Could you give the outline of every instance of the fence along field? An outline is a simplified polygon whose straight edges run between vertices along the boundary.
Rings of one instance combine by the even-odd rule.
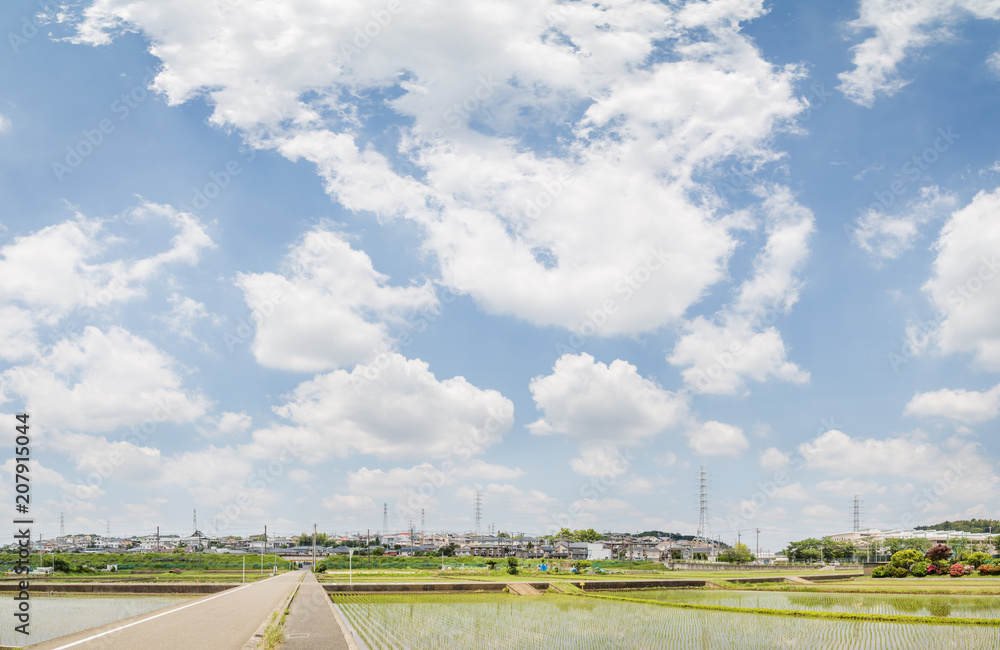
[[[369,649],[474,647],[478,649],[500,649],[514,647],[540,647],[562,649],[627,647],[632,648],[685,648],[700,649],[708,647],[830,649],[894,649],[906,647],[947,648],[1000,648],[1000,628],[988,627],[825,620],[751,614],[676,609],[654,605],[550,594],[538,597],[481,595],[415,596],[411,595],[333,595],[333,599],[363,645]]]

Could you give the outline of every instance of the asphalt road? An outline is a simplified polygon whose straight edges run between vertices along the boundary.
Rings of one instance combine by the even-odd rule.
[[[303,572],[289,572],[275,577],[151,612],[114,623],[30,646],[31,650],[57,650],[72,648],[82,650],[106,649],[111,650],[174,650],[178,648],[197,650],[239,650],[270,615],[271,611],[285,599],[303,576]]]
[[[314,574],[307,572],[296,595],[289,608],[289,613],[284,623],[285,640],[281,650],[350,650],[357,647],[353,644],[349,644],[336,618],[330,597],[318,582]]]

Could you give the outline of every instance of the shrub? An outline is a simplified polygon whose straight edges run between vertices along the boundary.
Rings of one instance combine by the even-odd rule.
[[[981,565],[989,563],[992,557],[982,552],[976,552],[974,553],[966,554],[963,558],[963,562],[976,568],[980,567]]]
[[[924,559],[923,553],[911,549],[909,550],[902,550],[892,555],[890,565],[894,567],[905,567],[907,568],[911,565]]]
[[[892,577],[897,578],[903,578],[907,576],[909,572],[906,567],[890,567],[889,572]]]
[[[928,573],[928,564],[925,562],[917,562],[911,566],[910,571],[914,577],[925,577]]]
[[[959,577],[965,574],[965,567],[960,563],[954,563],[950,568],[949,574],[953,577]]]
[[[883,578],[888,577],[889,566],[884,566],[879,566],[874,569],[871,574],[872,578]]]
[[[947,546],[943,544],[937,544],[929,549],[925,555],[926,559],[936,563],[946,560],[951,556],[952,550]]]
[[[934,575],[939,573],[939,567],[933,564],[929,564],[927,567],[927,571],[929,575]]]

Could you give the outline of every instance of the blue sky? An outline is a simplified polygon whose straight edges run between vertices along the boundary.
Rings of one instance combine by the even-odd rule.
[[[34,514],[47,535],[65,515],[67,531],[188,532],[193,508],[205,532],[246,535],[263,529],[293,535],[312,526],[338,533],[381,529],[384,503],[394,530],[425,517],[427,530],[473,530],[475,492],[483,494],[483,528],[546,534],[560,527],[695,532],[698,522],[696,473],[704,465],[711,479],[711,533],[728,540],[761,528],[761,547],[851,529],[853,495],[864,500],[863,527],[890,528],[993,515],[998,494],[996,420],[1000,407],[1000,286],[993,282],[1000,246],[999,7],[965,0],[906,2],[495,2],[456,7],[437,2],[178,1],[102,0],[76,3],[10,2],[0,9],[6,33],[0,77],[0,404],[7,420],[27,408],[35,426]],[[2,493],[13,492],[10,460]]]

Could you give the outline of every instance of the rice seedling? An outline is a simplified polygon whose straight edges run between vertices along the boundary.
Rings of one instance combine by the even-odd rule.
[[[864,621],[819,620],[780,616],[678,609],[648,604],[549,594],[535,598],[488,594],[478,595],[417,596],[378,594],[333,596],[335,602],[363,645],[369,649],[475,647],[489,650],[513,647],[575,648],[704,648],[727,647],[752,648],[866,648],[893,649],[903,647],[988,648],[1000,647],[1000,629],[993,627],[930,625]]]
[[[31,595],[31,614],[30,643],[37,643],[94,627],[117,621],[191,599],[190,596],[39,596]],[[24,636],[14,631],[11,625],[0,627],[0,645],[19,646],[25,642]],[[11,621],[15,603],[14,598],[1,598],[0,603],[0,617]]]
[[[718,591],[672,590],[660,589],[656,590],[643,590],[601,591],[600,594],[661,602],[692,603],[756,609],[776,609],[780,610],[838,612],[883,615],[900,615],[999,619],[1000,615],[1000,602],[995,597],[977,596],[940,596],[893,594],[870,595],[851,593],[802,593],[747,591]]]

